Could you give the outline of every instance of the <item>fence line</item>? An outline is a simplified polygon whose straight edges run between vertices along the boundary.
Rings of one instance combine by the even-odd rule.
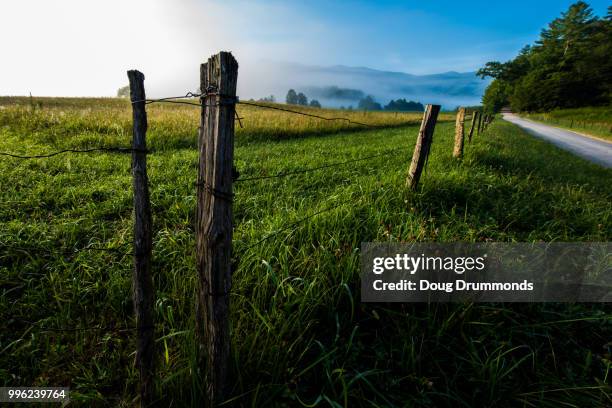
[[[425,111],[415,146],[407,177],[406,184],[412,191],[416,190],[422,173],[424,168],[428,162],[430,149],[433,140],[433,136],[438,115],[442,106],[438,105],[427,105]]]
[[[237,104],[252,106],[265,109],[270,109],[311,117],[328,121],[344,121],[350,124],[352,124],[372,128],[385,128],[389,126],[383,125],[377,125],[354,121],[348,118],[342,117],[332,117],[330,118],[290,109],[267,105],[263,104],[259,104],[254,102],[249,102],[237,101]]]
[[[136,325],[139,329],[137,335],[136,364],[138,368],[140,377],[140,406],[150,406],[155,399],[154,380],[156,372],[154,318],[155,290],[153,286],[152,269],[152,240],[153,234],[152,219],[147,170],[147,155],[141,151],[146,151],[146,134],[148,126],[147,115],[144,102],[131,104],[133,113],[133,133],[132,144],[133,148],[131,166],[133,185],[134,231],[134,246],[132,282],[132,296]],[[145,99],[144,74],[136,70],[129,70],[127,74],[129,81],[131,101]]]
[[[388,151],[383,153],[359,158],[347,161],[341,162],[337,162],[324,165],[316,167],[299,170],[288,172],[282,172],[275,175],[240,178],[233,181],[235,182],[240,182],[251,181],[275,178],[280,178],[289,176],[293,175],[302,174],[319,170],[328,168],[337,167],[353,163],[367,160],[380,157],[384,157],[399,153],[406,150],[405,148],[400,148],[396,149],[392,149]]]
[[[47,154],[35,155],[21,155],[5,152],[0,152],[0,156],[4,156],[21,159],[29,159],[50,158],[65,153],[87,153],[99,151],[103,152],[128,153],[138,152],[150,154],[153,150],[123,147],[95,147],[97,148],[79,149],[66,149]],[[343,121],[352,124],[372,128],[387,128],[391,125],[377,125],[360,122],[344,117],[325,117],[295,110],[251,102],[244,102],[236,98],[235,103],[257,107],[265,109],[271,109],[319,119],[329,121]],[[143,102],[146,104],[157,103],[185,104],[202,108],[204,104],[200,103],[175,100],[178,99],[201,97],[201,94],[189,92],[181,96],[166,97],[157,99],[141,99],[130,102],[133,104]],[[236,112],[236,120],[238,120],[241,128],[243,118],[239,117]]]
[[[278,178],[307,173],[400,153],[406,148],[398,148],[359,158],[265,176],[234,178],[233,162],[234,138],[234,121],[242,122],[235,109],[237,104],[280,111],[327,121],[340,121],[369,128],[386,128],[390,125],[378,125],[359,122],[346,117],[329,117],[253,102],[242,102],[235,95],[237,63],[229,53],[220,53],[210,58],[201,68],[201,94],[189,92],[182,96],[146,100],[144,89],[144,75],[137,71],[129,71],[134,126],[132,147],[101,147],[85,149],[66,149],[52,153],[28,156],[0,152],[0,155],[21,159],[33,159],[53,157],[63,153],[86,153],[98,151],[132,153],[132,169],[134,188],[135,227],[133,252],[124,252],[117,248],[88,247],[59,253],[74,255],[87,250],[109,251],[134,256],[133,293],[136,326],[99,326],[64,328],[45,327],[37,323],[15,318],[47,331],[86,331],[91,330],[134,331],[138,332],[136,360],[140,375],[140,403],[144,407],[154,400],[154,324],[152,309],[155,291],[152,286],[151,271],[152,229],[146,170],[146,154],[150,153],[145,142],[147,123],[145,106],[154,103],[182,104],[201,107],[201,123],[199,137],[199,159],[196,228],[196,254],[198,278],[198,289],[196,307],[196,331],[198,351],[198,368],[205,372],[205,387],[209,403],[221,402],[227,389],[229,366],[229,298],[231,286],[232,232],[232,183]],[[413,154],[407,184],[414,191],[428,161],[434,131],[440,109],[440,105],[427,105]],[[247,251],[285,232],[294,230],[316,216],[365,199],[375,193],[376,189],[368,193],[340,201],[298,219],[240,249]],[[477,133],[484,132],[495,117],[478,113]],[[457,128],[460,132],[461,152],[463,147],[465,107],[458,111]],[[53,249],[5,245],[0,246],[26,251],[37,250],[56,253]],[[476,124],[476,113],[473,113],[470,140]],[[190,102],[179,99],[198,97],[201,102]]]
[[[197,283],[195,309],[196,355],[197,362],[196,377],[204,382],[206,406],[216,406],[222,402],[230,389],[228,379],[231,365],[229,311],[229,293],[231,286],[232,267],[233,211],[231,198],[233,177],[235,110],[238,64],[230,52],[221,52],[212,56],[200,66],[200,88],[203,94],[202,102],[198,140],[199,163],[197,177],[197,204],[195,230],[196,240],[196,263]]]
[[[23,159],[31,159],[48,158],[56,156],[60,154],[67,153],[87,153],[99,151],[108,152],[123,153],[127,153],[138,152],[147,154],[151,152],[145,149],[139,149],[123,147],[96,147],[98,148],[80,149],[66,149],[48,154],[34,155],[30,155],[28,156],[12,154],[13,153],[0,152],[0,156],[6,156],[14,158]]]
[[[464,126],[466,112],[465,108],[462,107],[458,109],[456,120],[455,137],[454,141],[453,158],[460,158],[463,156],[464,144],[465,131]]]
[[[237,96],[234,103],[266,109],[276,110],[319,119],[329,121],[343,121],[352,124],[372,128],[383,128],[390,127],[387,125],[380,125],[370,124],[352,120],[352,119],[344,117],[326,117],[292,109],[275,106],[248,101],[241,101]],[[145,99],[132,102],[133,103],[144,101],[146,104],[159,103],[168,103],[181,104],[202,107],[204,103],[200,103],[177,100],[178,99],[182,99],[198,97],[202,97],[206,94],[197,94],[189,92],[186,95],[182,96],[159,98],[160,99]]]

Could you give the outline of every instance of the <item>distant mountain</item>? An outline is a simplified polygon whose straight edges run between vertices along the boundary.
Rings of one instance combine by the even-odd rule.
[[[323,105],[328,107],[351,106],[356,107],[359,100],[366,95],[373,95],[378,102],[384,105],[393,99],[403,98],[424,103],[442,104],[444,109],[453,109],[458,106],[467,106],[478,105],[489,81],[482,80],[472,72],[462,73],[454,72],[426,75],[416,75],[400,72],[381,71],[365,67],[331,66],[311,66],[283,63],[269,65],[257,78],[251,79],[246,72],[247,79],[239,83],[239,92],[244,91],[253,97],[274,94],[278,101],[284,101],[287,90],[291,88],[304,93],[310,98],[318,99]]]

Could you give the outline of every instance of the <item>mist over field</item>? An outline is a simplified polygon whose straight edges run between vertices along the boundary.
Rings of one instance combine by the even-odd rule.
[[[262,97],[273,93],[278,101],[283,101],[287,90],[292,88],[299,92],[303,92],[310,98],[316,98],[326,107],[350,106],[356,107],[359,100],[366,95],[372,95],[381,104],[386,104],[392,99],[404,98],[424,103],[442,104],[445,109],[453,109],[457,106],[478,105],[489,81],[483,81],[472,72],[461,73],[449,72],[427,75],[413,75],[408,73],[384,71],[363,67],[350,67],[341,65],[331,66],[312,66],[286,63],[270,64],[266,70],[269,74],[250,78],[253,72],[245,71],[246,80],[239,82],[239,89],[244,97]]]
[[[277,102],[284,102],[288,89],[304,92],[309,99],[316,99],[325,107],[357,107],[359,100],[370,94],[384,106],[391,100],[402,98],[428,104],[440,104],[445,109],[453,109],[459,106],[468,106],[479,105],[483,94],[490,81],[478,78],[474,72],[448,72],[426,75],[415,75],[407,73],[378,70],[365,67],[351,67],[342,65],[328,66],[312,66],[293,63],[264,62],[251,64],[247,61],[241,67],[238,80],[238,94],[244,100],[274,96]],[[198,77],[195,73],[189,76],[178,76],[152,89],[152,93],[160,95],[198,89]]]

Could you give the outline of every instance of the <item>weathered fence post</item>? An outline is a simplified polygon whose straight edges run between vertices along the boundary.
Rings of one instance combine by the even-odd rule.
[[[476,124],[478,119],[479,113],[478,111],[473,111],[472,114],[471,124],[470,129],[468,135],[468,142],[471,143],[472,138]]]
[[[427,105],[424,114],[422,122],[417,139],[406,183],[412,190],[416,190],[425,164],[428,156],[433,138],[434,131],[441,105]]]
[[[196,242],[196,256],[198,276],[198,284],[196,306],[196,329],[199,373],[204,375],[207,406],[214,406],[224,400],[227,390],[227,378],[230,365],[229,310],[229,294],[231,287],[232,227],[232,190],[234,135],[234,122],[238,65],[231,53],[222,52],[209,58],[207,63],[201,64],[201,91],[203,104],[199,137],[199,166],[197,187]]]
[[[151,406],[154,398],[154,329],[153,318],[154,292],[151,271],[152,231],[152,223],[148,185],[146,151],[147,116],[145,106],[144,76],[141,72],[131,69],[128,73],[133,114],[132,169],[134,197],[133,198],[135,219],[134,234],[134,268],[132,286],[137,332],[137,341],[136,362],[140,376],[140,403],[142,407]]]
[[[464,126],[466,109],[462,107],[458,109],[456,120],[455,137],[454,144],[453,157],[458,158],[462,157],[463,153],[464,143],[464,133],[465,135]]]
[[[484,113],[485,112],[479,111],[478,120],[478,135],[480,135],[482,131],[482,125]]]

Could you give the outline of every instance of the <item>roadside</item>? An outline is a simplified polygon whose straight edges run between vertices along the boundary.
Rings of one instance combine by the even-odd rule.
[[[522,118],[527,119],[555,127],[571,131],[588,137],[592,137],[601,140],[612,142],[612,109],[609,107],[583,107],[585,108],[562,109],[539,113],[519,113]]]
[[[583,158],[607,168],[612,168],[612,143],[607,141],[582,135],[578,133],[525,119],[510,113],[503,113],[503,119],[518,126],[532,135],[547,141],[561,148],[571,152]]]
[[[533,123],[545,125],[556,129],[565,130],[577,134],[581,136],[608,143],[612,143],[612,138],[608,139],[604,136],[593,134],[588,132],[582,128],[576,128],[571,126],[564,126],[560,124],[556,123],[549,123],[544,120],[534,119],[530,117],[526,117],[522,115],[516,115],[525,120]]]

